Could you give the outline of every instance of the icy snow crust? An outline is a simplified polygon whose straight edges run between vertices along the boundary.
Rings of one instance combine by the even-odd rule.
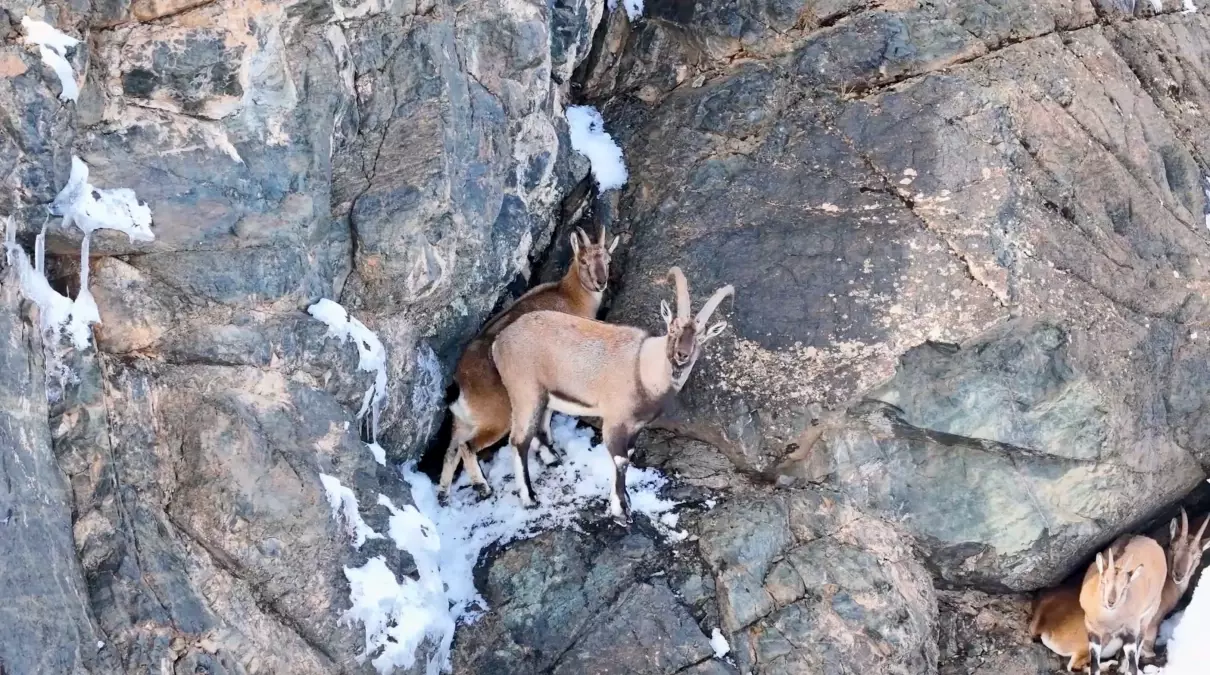
[[[64,227],[74,225],[84,233],[81,245],[80,292],[74,301],[54,290],[45,278],[45,222],[35,244],[35,259],[31,262],[25,252],[16,242],[16,226],[10,219],[6,224],[5,246],[8,263],[16,268],[23,295],[39,307],[41,326],[44,332],[62,333],[70,339],[75,348],[82,350],[88,346],[91,336],[91,325],[100,323],[100,315],[94,299],[89,290],[89,257],[91,232],[100,229],[123,231],[131,241],[154,241],[150,208],[128,188],[100,189],[88,183],[89,169],[83,161],[73,156],[71,173],[67,184],[59,193],[48,209],[51,215],[62,215]]]
[[[366,390],[357,418],[364,418],[368,411],[371,416],[371,449],[377,461],[381,449],[377,443],[377,438],[380,414],[386,402],[387,394],[386,351],[378,336],[357,319],[349,315],[343,306],[329,299],[322,299],[308,308],[308,314],[329,326],[327,336],[338,339],[342,342],[353,340],[359,352],[359,370],[375,373],[374,383]],[[380,463],[385,465],[385,453],[383,451]]]
[[[67,49],[75,47],[80,41],[59,31],[48,23],[25,16],[22,20],[22,26],[25,32],[25,42],[39,46],[40,56],[43,62],[55,72],[61,84],[61,92],[59,98],[64,101],[77,101],[79,90],[72,67],[66,59]]]

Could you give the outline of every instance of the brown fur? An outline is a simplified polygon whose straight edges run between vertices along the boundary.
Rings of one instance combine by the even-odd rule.
[[[1030,626],[1031,637],[1039,637],[1048,648],[1061,656],[1069,657],[1067,668],[1069,672],[1077,672],[1089,666],[1089,643],[1085,620],[1084,612],[1080,604],[1080,586],[1067,586],[1044,592],[1035,604]]]
[[[669,334],[656,338],[642,330],[546,311],[526,314],[498,335],[491,350],[512,406],[510,443],[517,452],[518,486],[524,503],[533,501],[527,466],[527,455],[538,426],[552,408],[569,414],[601,418],[604,440],[617,468],[610,510],[619,518],[629,513],[624,480],[631,442],[636,434],[659,415],[667,401],[682,387],[701,351],[701,346],[725,327],[723,321],[707,329],[704,325],[722,298],[734,292],[730,286],[718,290],[696,317],[689,317],[688,289],[678,267],[670,271],[677,280],[678,314],[674,319],[665,302],[662,307]],[[682,337],[688,332],[693,337],[687,343]]]
[[[542,284],[532,289],[490,320],[465,350],[456,367],[454,378],[459,388],[459,397],[454,406],[454,430],[442,470],[439,494],[445,497],[459,462],[464,463],[476,488],[484,495],[490,492],[479,465],[477,455],[501,440],[508,432],[511,413],[507,392],[491,359],[491,346],[496,336],[519,318],[531,312],[549,310],[587,318],[595,317],[608,281],[610,254],[619,241],[616,236],[607,248],[604,228],[594,244],[582,230],[578,229],[572,235],[573,261],[560,281]]]
[[[1163,587],[1159,609],[1148,628],[1144,637],[1143,650],[1144,655],[1149,655],[1153,650],[1155,640],[1162,622],[1176,607],[1188,589],[1192,578],[1200,566],[1205,549],[1210,546],[1210,540],[1203,541],[1202,537],[1210,523],[1210,515],[1204,520],[1199,530],[1191,535],[1187,513],[1182,507],[1179,522],[1175,517],[1170,524],[1170,541],[1167,551],[1168,574]]]
[[[1092,674],[1096,675],[1101,669],[1098,647],[1107,645],[1117,638],[1122,640],[1124,653],[1122,661],[1128,673],[1138,674],[1139,643],[1160,607],[1163,585],[1168,574],[1164,550],[1153,539],[1143,536],[1132,536],[1121,545],[1116,542],[1107,553],[1098,554],[1096,562],[1087,571],[1080,591],[1080,603],[1085,615],[1085,626],[1089,634]]]

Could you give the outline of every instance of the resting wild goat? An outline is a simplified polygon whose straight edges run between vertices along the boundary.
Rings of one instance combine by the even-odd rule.
[[[1087,667],[1089,662],[1089,646],[1088,633],[1084,623],[1084,613],[1080,605],[1080,588],[1075,586],[1066,586],[1045,592],[1038,599],[1034,608],[1030,626],[1031,637],[1039,637],[1045,646],[1060,656],[1069,657],[1067,668],[1068,672],[1077,672]]]
[[[1167,570],[1164,550],[1153,539],[1143,536],[1131,536],[1122,543],[1111,546],[1107,554],[1099,553],[1094,564],[1087,570],[1080,594],[1080,602],[1085,614],[1085,626],[1088,632],[1092,675],[1100,673],[1105,648],[1118,639],[1122,641],[1124,672],[1139,675],[1139,642],[1159,609]]]
[[[1209,515],[1196,533],[1190,537],[1188,515],[1182,507],[1180,515],[1179,531],[1177,518],[1170,522],[1170,542],[1167,552],[1168,575],[1163,586],[1160,608],[1150,623],[1144,637],[1142,647],[1142,656],[1151,656],[1161,623],[1176,607],[1187,590],[1193,577],[1201,563],[1204,551],[1210,548],[1210,540],[1202,541],[1202,537],[1210,523]]]
[[[497,336],[492,348],[493,359],[512,403],[511,444],[514,449],[515,474],[522,503],[532,507],[535,503],[528,467],[528,455],[540,424],[552,410],[571,415],[601,418],[604,440],[615,466],[609,512],[617,519],[629,519],[629,503],[625,488],[625,473],[629,460],[629,449],[634,436],[661,413],[666,402],[684,387],[704,344],[727,327],[724,321],[705,327],[720,302],[735,291],[730,284],[716,291],[695,317],[690,317],[690,299],[685,278],[679,267],[669,270],[676,284],[677,312],[674,318],[666,300],[660,303],[668,334],[657,338],[638,328],[615,325],[548,311],[534,312],[519,318]]]
[[[552,310],[586,318],[595,317],[608,282],[610,255],[620,240],[616,235],[607,247],[604,225],[595,244],[582,229],[577,228],[570,238],[573,254],[570,267],[560,281],[542,284],[532,289],[488,322],[466,349],[458,362],[455,375],[460,394],[450,408],[454,418],[454,430],[445,455],[438,493],[439,499],[444,503],[448,498],[448,491],[459,462],[463,463],[473,484],[482,498],[492,491],[484,478],[477,454],[493,445],[509,433],[510,407],[508,394],[491,359],[491,345],[496,335],[527,313],[542,310]],[[540,452],[546,464],[556,463],[558,459],[550,455],[549,427],[550,419],[548,414],[543,421],[545,445]]]

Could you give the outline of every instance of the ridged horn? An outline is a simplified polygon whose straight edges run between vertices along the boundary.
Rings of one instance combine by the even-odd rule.
[[[734,296],[734,287],[730,284],[715,291],[698,313],[695,319],[695,323],[699,329],[705,326],[718,306],[726,296]]]
[[[676,288],[677,318],[688,319],[691,309],[690,298],[686,279],[682,271],[678,266],[674,266],[669,271],[669,275],[673,278]]]

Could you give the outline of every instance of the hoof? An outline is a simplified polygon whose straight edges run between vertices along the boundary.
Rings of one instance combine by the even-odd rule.
[[[556,454],[552,454],[549,462],[543,459],[543,461],[546,467],[556,467],[561,466],[563,462],[561,458]]]
[[[440,506],[445,507],[449,507],[450,499],[448,491],[439,491],[437,494],[437,499]]]
[[[475,484],[474,488],[477,495],[480,500],[486,499],[490,497],[492,493],[492,490],[490,486],[486,484]]]
[[[522,504],[524,508],[531,510],[538,508],[541,504],[536,499],[526,500],[522,499]]]

